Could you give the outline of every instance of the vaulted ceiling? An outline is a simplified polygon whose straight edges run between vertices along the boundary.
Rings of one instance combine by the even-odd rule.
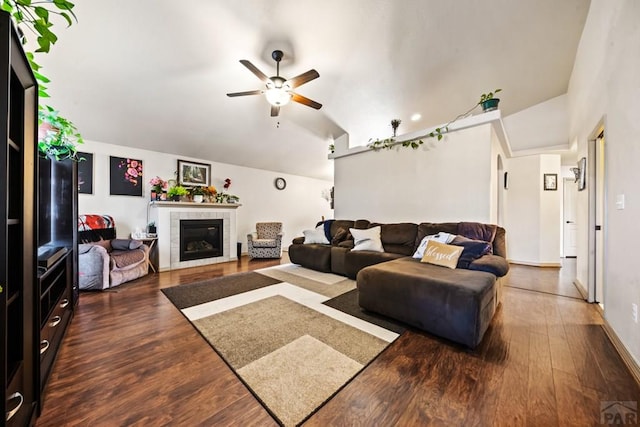
[[[181,2],[162,0],[77,1],[75,9],[79,22],[66,30],[59,24],[59,40],[50,53],[39,58],[50,79],[51,104],[76,123],[85,139],[318,178],[332,179],[332,162],[326,158],[331,139],[348,132],[352,146],[365,144],[369,138],[390,136],[390,119],[402,119],[400,134],[444,123],[473,106],[481,93],[501,87],[501,112],[506,116],[566,93],[575,55],[589,7],[589,0],[327,0],[323,1],[299,0],[190,0]],[[298,93],[324,104],[318,111],[293,102],[283,107],[278,118],[269,117],[270,106],[262,95],[229,99],[225,93],[262,88],[263,84],[238,61],[247,58],[268,76],[275,75],[274,48],[285,52],[279,73],[289,78],[315,68],[321,77],[296,89]],[[413,122],[409,117],[419,112],[423,119]]]

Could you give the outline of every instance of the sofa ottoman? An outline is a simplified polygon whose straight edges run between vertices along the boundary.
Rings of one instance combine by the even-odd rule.
[[[479,344],[492,319],[498,304],[496,276],[489,272],[449,268],[423,263],[416,259],[406,257],[363,268],[357,275],[357,284],[359,305],[366,310],[372,311],[406,323],[433,334],[473,348]]]

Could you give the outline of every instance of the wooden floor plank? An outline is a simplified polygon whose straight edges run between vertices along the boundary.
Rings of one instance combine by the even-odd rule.
[[[602,330],[602,319],[593,307],[578,299],[552,295],[547,292],[554,289],[569,290],[564,273],[512,265],[511,277],[520,288],[506,287],[503,301],[482,343],[474,350],[466,349],[423,332],[410,330],[397,340],[306,422],[306,426],[349,425],[463,425],[467,426],[592,425],[598,423],[601,402],[609,400],[639,400],[640,391]],[[199,334],[161,292],[162,288],[274,265],[280,261],[249,260],[245,257],[241,261],[153,274],[121,286],[113,292],[84,293],[63,343],[46,390],[44,410],[36,426],[200,425],[215,426],[237,425],[248,426],[276,425],[275,421]]]

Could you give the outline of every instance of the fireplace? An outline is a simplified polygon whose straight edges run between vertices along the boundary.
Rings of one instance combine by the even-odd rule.
[[[194,260],[218,257],[223,256],[223,219],[196,219],[186,220],[180,219],[180,249],[179,256],[180,262]]]

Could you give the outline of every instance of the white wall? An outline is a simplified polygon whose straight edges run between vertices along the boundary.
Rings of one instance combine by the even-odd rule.
[[[492,168],[495,158],[491,134],[493,125],[483,124],[478,126],[448,133],[441,141],[426,139],[424,145],[416,150],[408,148],[398,148],[377,151],[368,150],[357,154],[336,158],[334,167],[336,219],[357,219],[362,218],[382,222],[427,222],[464,221],[492,222],[491,191],[496,185],[496,174]]]
[[[570,135],[578,140],[578,157],[587,156],[588,138],[598,123],[605,118],[606,160],[606,217],[604,228],[606,234],[605,251],[605,276],[604,315],[608,322],[639,364],[640,358],[640,325],[633,322],[631,315],[631,303],[640,304],[640,275],[636,266],[638,262],[637,243],[640,239],[640,194],[638,190],[640,149],[640,67],[640,3],[636,0],[592,0],[583,35],[579,46],[569,87]],[[587,283],[588,231],[585,219],[588,205],[588,191],[581,191],[579,195],[578,204],[580,233],[578,239],[578,278],[585,287]],[[616,210],[615,199],[618,194],[626,195],[626,206],[624,210]],[[594,184],[587,182],[588,187]]]
[[[509,184],[507,204],[508,215],[506,220],[508,256],[511,261],[525,264],[545,266],[560,265],[561,233],[561,215],[562,193],[560,189],[562,184],[560,160],[560,155],[535,155],[509,158]],[[553,173],[558,174],[558,191],[544,191],[543,182],[544,173]]]
[[[238,209],[237,240],[243,243],[243,251],[246,252],[246,235],[255,230],[255,223],[262,221],[283,221],[285,234],[283,242],[287,248],[294,237],[302,235],[302,230],[312,228],[321,217],[332,218],[333,214],[328,202],[321,197],[321,191],[332,187],[332,182],[215,162],[210,160],[184,157],[179,157],[183,159],[212,164],[212,184],[220,191],[225,178],[231,178],[232,184],[228,192],[239,196],[242,206]],[[112,215],[116,222],[118,237],[127,237],[137,227],[145,230],[147,222],[147,209],[151,188],[148,180],[157,175],[166,180],[175,178],[178,157],[173,155],[86,140],[80,151],[94,153],[94,187],[93,195],[79,194],[79,214],[91,213]],[[143,197],[117,196],[109,196],[109,159],[110,155],[143,160]],[[280,176],[287,180],[286,190],[280,191],[274,187],[274,179]]]

